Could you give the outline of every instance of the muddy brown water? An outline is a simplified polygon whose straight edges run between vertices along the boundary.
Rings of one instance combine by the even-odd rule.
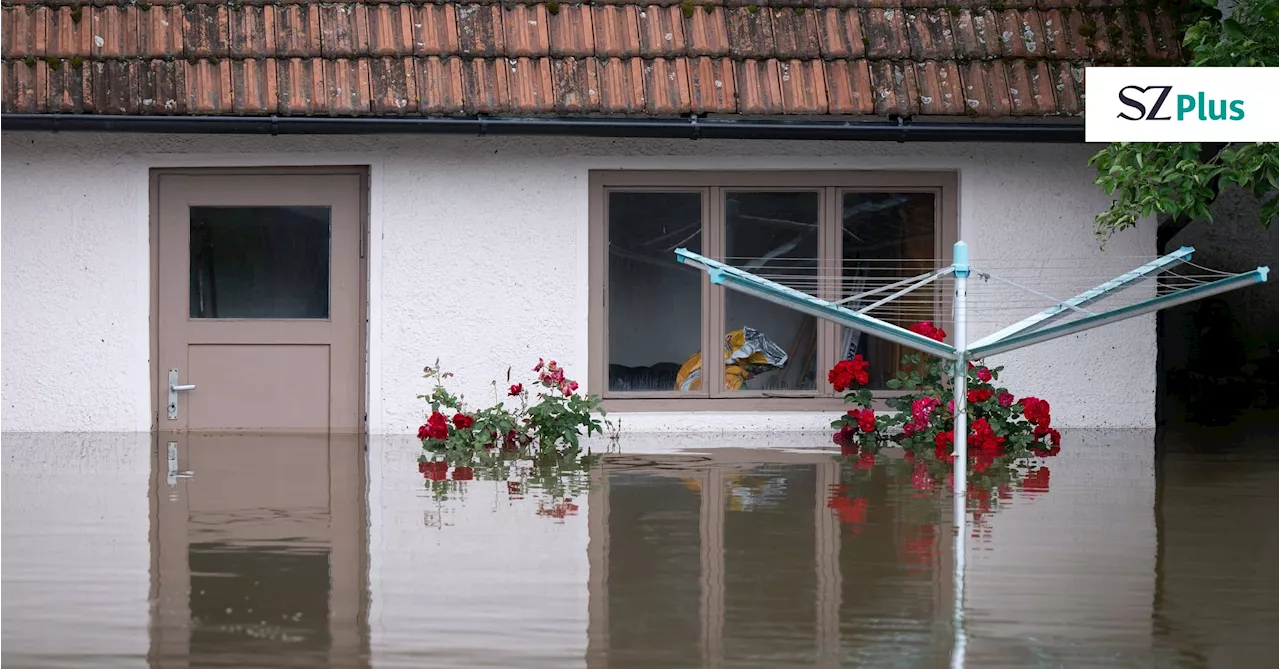
[[[145,435],[3,435],[3,665],[7,667],[771,667],[1273,667],[1277,665],[1277,465],[1275,426],[1159,436],[1150,431],[1066,432],[1062,456],[1047,461],[1047,471],[1013,480],[991,499],[972,499],[966,532],[963,606],[957,607],[951,496],[914,480],[911,464],[888,456],[860,470],[811,438],[796,438],[797,449],[742,448],[752,440],[715,437],[691,451],[633,454],[626,441],[582,477],[531,481],[518,469],[495,481],[450,471],[441,482],[419,473],[413,439],[302,437],[183,437],[171,463],[167,442]]]

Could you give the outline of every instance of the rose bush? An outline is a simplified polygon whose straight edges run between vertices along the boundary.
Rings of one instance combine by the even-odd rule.
[[[424,377],[435,381],[431,393],[418,397],[427,401],[430,411],[417,433],[424,449],[417,465],[427,487],[439,501],[463,493],[462,481],[505,481],[508,498],[521,499],[527,494],[538,497],[539,515],[560,519],[577,513],[573,499],[589,488],[588,468],[595,462],[589,448],[583,451],[579,438],[603,432],[609,426],[597,396],[578,394],[579,384],[566,376],[565,370],[554,361],[541,360],[530,370],[537,375],[529,391],[523,382],[512,383],[509,369],[504,393],[494,381],[495,404],[484,408],[469,409],[462,396],[449,391],[445,382],[454,375],[441,369],[438,363],[424,369]]]
[[[506,399],[497,396],[498,383],[494,381],[495,405],[470,411],[464,404],[464,398],[449,391],[444,382],[454,375],[440,369],[439,364],[424,368],[424,377],[435,381],[431,394],[418,396],[428,402],[431,410],[424,424],[419,427],[418,436],[426,450],[436,452],[481,452],[493,450],[518,451],[527,448],[536,459],[575,457],[580,454],[580,436],[603,433],[606,424],[599,396],[578,394],[579,383],[566,377],[565,370],[554,361],[540,360],[531,370],[538,374],[533,393],[526,389],[524,383],[517,382],[507,387]],[[519,403],[510,408],[506,403],[512,398]]]
[[[891,388],[908,390],[906,394],[885,401],[895,414],[874,414],[871,391],[858,387],[868,383],[867,363],[860,354],[851,359],[838,362],[827,377],[837,392],[844,393],[845,402],[855,406],[831,424],[837,431],[832,439],[841,446],[845,455],[873,455],[885,446],[900,445],[922,474],[937,482],[949,474],[954,464],[954,385],[955,363],[925,354],[904,354],[900,372],[886,384]],[[1017,399],[1007,389],[996,385],[1003,368],[967,363],[967,403],[968,431],[966,441],[971,485],[998,487],[1010,468],[1029,467],[1030,459],[1053,457],[1060,452],[1061,435],[1052,426],[1049,402],[1035,397]],[[912,325],[909,330],[941,342],[947,337],[944,330],[927,321]]]

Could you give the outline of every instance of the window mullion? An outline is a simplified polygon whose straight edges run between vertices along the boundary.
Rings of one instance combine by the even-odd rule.
[[[704,392],[711,398],[725,396],[723,363],[724,311],[724,287],[710,284],[709,274],[704,273],[704,283],[707,289],[704,304],[704,322],[702,366]],[[725,255],[724,246],[723,190],[719,187],[709,187],[706,192],[706,213],[705,222],[706,256],[722,261]]]
[[[837,189],[829,187],[822,189],[819,236],[819,273],[822,278],[820,298],[828,300],[839,299],[839,279],[841,268],[840,257],[840,221]],[[819,319],[817,331],[817,361],[816,388],[819,395],[831,395],[834,391],[826,377],[825,371],[831,369],[838,359],[839,325],[825,319]]]

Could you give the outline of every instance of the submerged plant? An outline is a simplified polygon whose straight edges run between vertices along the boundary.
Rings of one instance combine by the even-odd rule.
[[[447,389],[445,382],[454,375],[435,365],[424,369],[424,377],[436,382],[430,393],[418,397],[427,401],[431,411],[417,432],[424,451],[417,463],[429,489],[440,499],[459,493],[465,480],[507,481],[508,496],[518,498],[527,493],[539,495],[539,514],[562,519],[577,512],[572,499],[588,488],[588,470],[596,461],[589,448],[583,451],[580,438],[615,430],[605,418],[598,396],[578,393],[579,384],[566,376],[565,370],[554,361],[539,360],[532,370],[537,375],[533,381],[512,383],[509,369],[505,389],[493,382],[497,402],[491,406],[470,410],[462,397]]]
[[[831,424],[837,431],[832,439],[841,446],[845,455],[857,455],[861,466],[869,467],[879,449],[891,445],[900,446],[919,471],[935,483],[949,476],[954,464],[956,438],[955,432],[954,381],[957,365],[926,354],[906,354],[901,359],[903,370],[886,384],[892,389],[905,389],[909,393],[885,401],[897,413],[876,416],[870,390],[856,387],[869,383],[868,364],[860,355],[838,362],[827,377],[837,392],[845,393],[845,402],[856,406]],[[1004,483],[1014,470],[1034,468],[1031,459],[1056,456],[1060,451],[1061,434],[1052,427],[1049,402],[1030,396],[1018,399],[1005,388],[996,386],[1001,369],[968,363],[966,405],[968,433],[960,437],[966,440],[970,487],[990,489]],[[927,321],[910,326],[913,332],[941,342],[947,333]]]

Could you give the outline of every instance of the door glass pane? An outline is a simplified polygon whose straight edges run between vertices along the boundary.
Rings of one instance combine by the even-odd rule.
[[[814,192],[728,192],[725,197],[726,245],[726,262],[755,274],[812,294],[817,291],[819,196]],[[725,290],[726,351],[724,387],[729,390],[768,389],[812,390],[816,388],[817,368],[817,324],[815,318],[791,309],[732,290]]]
[[[842,195],[842,297],[855,295],[900,279],[922,274],[935,268],[935,196],[931,193],[885,193],[853,192]],[[896,344],[844,327],[839,350],[839,359],[850,359],[859,353],[869,362],[870,388],[884,390],[886,381],[897,374],[902,354],[912,352]],[[873,316],[906,328],[919,321],[932,321],[950,333],[949,324],[938,322],[936,310],[941,298],[942,281],[911,292],[871,312]],[[856,310],[886,296],[890,291],[845,305]]]
[[[328,207],[190,207],[190,318],[220,318],[325,319],[329,317],[330,211]]]
[[[699,253],[702,248],[702,205],[700,193],[613,192],[608,195],[608,284],[609,390],[614,391],[698,391],[702,389],[700,369],[702,305],[701,300],[702,271],[676,262],[675,249],[683,248]]]

